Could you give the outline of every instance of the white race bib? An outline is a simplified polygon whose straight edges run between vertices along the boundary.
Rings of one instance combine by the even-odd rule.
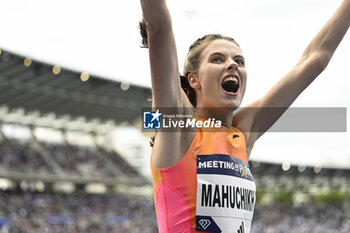
[[[223,154],[214,154],[212,155],[197,155],[197,193],[196,216],[196,231],[216,233],[248,233],[250,232],[256,198],[255,194],[256,188],[254,180],[247,163],[235,157]]]

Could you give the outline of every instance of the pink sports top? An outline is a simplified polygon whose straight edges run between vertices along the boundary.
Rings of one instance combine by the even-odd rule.
[[[155,167],[151,164],[154,188],[155,202],[159,232],[162,233],[191,233],[198,232],[249,233],[255,205],[255,193],[256,189],[254,180],[250,172],[246,152],[246,144],[244,134],[240,131],[232,127],[231,130],[223,126],[213,132],[205,132],[199,128],[188,150],[182,159],[171,167],[159,169]]]

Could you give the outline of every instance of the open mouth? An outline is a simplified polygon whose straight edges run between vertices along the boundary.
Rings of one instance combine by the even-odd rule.
[[[240,85],[239,78],[235,76],[229,76],[225,78],[224,79],[221,84],[222,87],[225,93],[229,95],[237,95]]]

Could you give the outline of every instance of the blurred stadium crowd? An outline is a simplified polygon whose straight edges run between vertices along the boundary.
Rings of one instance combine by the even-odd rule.
[[[24,232],[33,233],[76,233],[80,232],[93,233],[98,233],[102,232],[111,233],[125,233],[129,232],[140,233],[152,233],[157,232],[153,202],[151,199],[140,197],[134,197],[123,195],[117,195],[73,194],[51,193],[13,192],[0,192],[0,226],[1,232],[7,232],[20,233]]]
[[[290,203],[288,204],[277,204],[267,207],[258,206],[255,211],[254,219],[252,225],[251,233],[346,233],[350,232],[350,210],[349,205],[345,206],[337,204],[317,205],[310,203],[297,207]]]
[[[138,196],[114,195],[107,195],[44,193],[18,192],[0,192],[0,226],[1,232],[11,232],[15,233],[30,232],[41,233],[46,232],[51,233],[75,233],[79,232],[94,233],[100,232],[113,233],[153,233],[157,232],[156,218],[152,199]],[[297,207],[287,203],[270,206],[257,206],[252,226],[252,233],[334,233],[346,233],[350,232],[350,210],[349,206],[341,206],[336,204],[320,205],[309,204]]]
[[[26,173],[27,172],[32,172],[46,174],[52,174],[62,172],[67,175],[86,176],[112,177],[120,175],[127,176],[134,176],[138,173],[131,167],[119,156],[114,153],[105,151],[94,147],[89,147],[75,146],[67,144],[47,144],[41,143],[41,148],[36,148],[32,145],[36,141],[22,141],[7,138],[0,145],[0,169],[10,171],[14,170]],[[46,159],[51,161],[46,161],[42,155],[43,153],[51,155]],[[55,164],[58,169],[54,169],[50,164]]]

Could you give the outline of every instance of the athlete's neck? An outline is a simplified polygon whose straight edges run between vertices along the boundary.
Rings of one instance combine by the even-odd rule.
[[[222,125],[228,127],[226,128],[230,128],[232,124],[233,115],[233,111],[232,111],[225,109],[221,109],[203,108],[198,108],[196,109],[195,110],[195,116],[197,117],[206,119],[213,118],[216,120],[220,120]]]

